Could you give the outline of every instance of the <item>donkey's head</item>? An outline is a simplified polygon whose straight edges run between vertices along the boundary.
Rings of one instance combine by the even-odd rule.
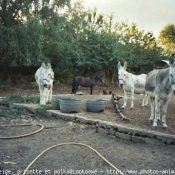
[[[122,87],[125,83],[127,78],[126,74],[127,72],[126,71],[127,67],[127,63],[125,60],[124,65],[125,66],[121,66],[120,60],[118,63],[118,75],[119,85]]]
[[[172,54],[169,60],[170,68],[169,77],[172,89],[175,95],[175,58],[174,54]]]
[[[40,76],[41,74],[42,83],[45,88],[48,88],[49,86],[53,81],[54,76],[54,72],[53,71],[50,63],[49,62],[46,66],[45,63],[42,63],[41,68],[42,68],[41,72]]]

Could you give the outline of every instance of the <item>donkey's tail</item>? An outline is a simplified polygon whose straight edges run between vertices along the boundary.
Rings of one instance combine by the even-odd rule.
[[[75,82],[75,78],[73,78],[72,83],[72,90],[71,94],[74,94],[75,92],[75,86],[76,86]]]

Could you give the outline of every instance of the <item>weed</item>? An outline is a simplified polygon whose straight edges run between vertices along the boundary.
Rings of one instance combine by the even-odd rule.
[[[11,111],[13,110],[0,110],[0,117],[10,118],[14,118],[22,115],[23,113],[21,111],[15,110]]]
[[[35,108],[36,111],[41,112],[46,111],[50,109],[51,109],[51,107],[43,105],[42,104],[39,108]]]
[[[28,96],[14,95],[6,95],[8,96],[4,97],[0,100],[0,104],[16,103],[35,103],[35,104],[39,103],[40,99],[40,97],[38,96]]]

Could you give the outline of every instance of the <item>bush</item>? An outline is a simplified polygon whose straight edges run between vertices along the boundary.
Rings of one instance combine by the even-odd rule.
[[[40,97],[38,96],[28,96],[14,95],[6,95],[8,96],[4,97],[0,100],[0,104],[16,103],[33,103],[38,104],[40,101]]]
[[[12,83],[10,79],[6,80],[7,81],[0,80],[0,90],[4,91],[5,90],[9,89],[11,87]]]

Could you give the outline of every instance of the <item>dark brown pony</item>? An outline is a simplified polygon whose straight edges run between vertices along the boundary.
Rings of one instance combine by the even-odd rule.
[[[91,96],[94,88],[94,85],[95,87],[97,81],[103,82],[101,74],[100,76],[94,75],[96,76],[91,76],[87,78],[86,78],[79,76],[74,78],[72,84],[72,94],[75,94],[77,92],[79,84],[80,85],[84,87],[90,87],[90,94]]]

